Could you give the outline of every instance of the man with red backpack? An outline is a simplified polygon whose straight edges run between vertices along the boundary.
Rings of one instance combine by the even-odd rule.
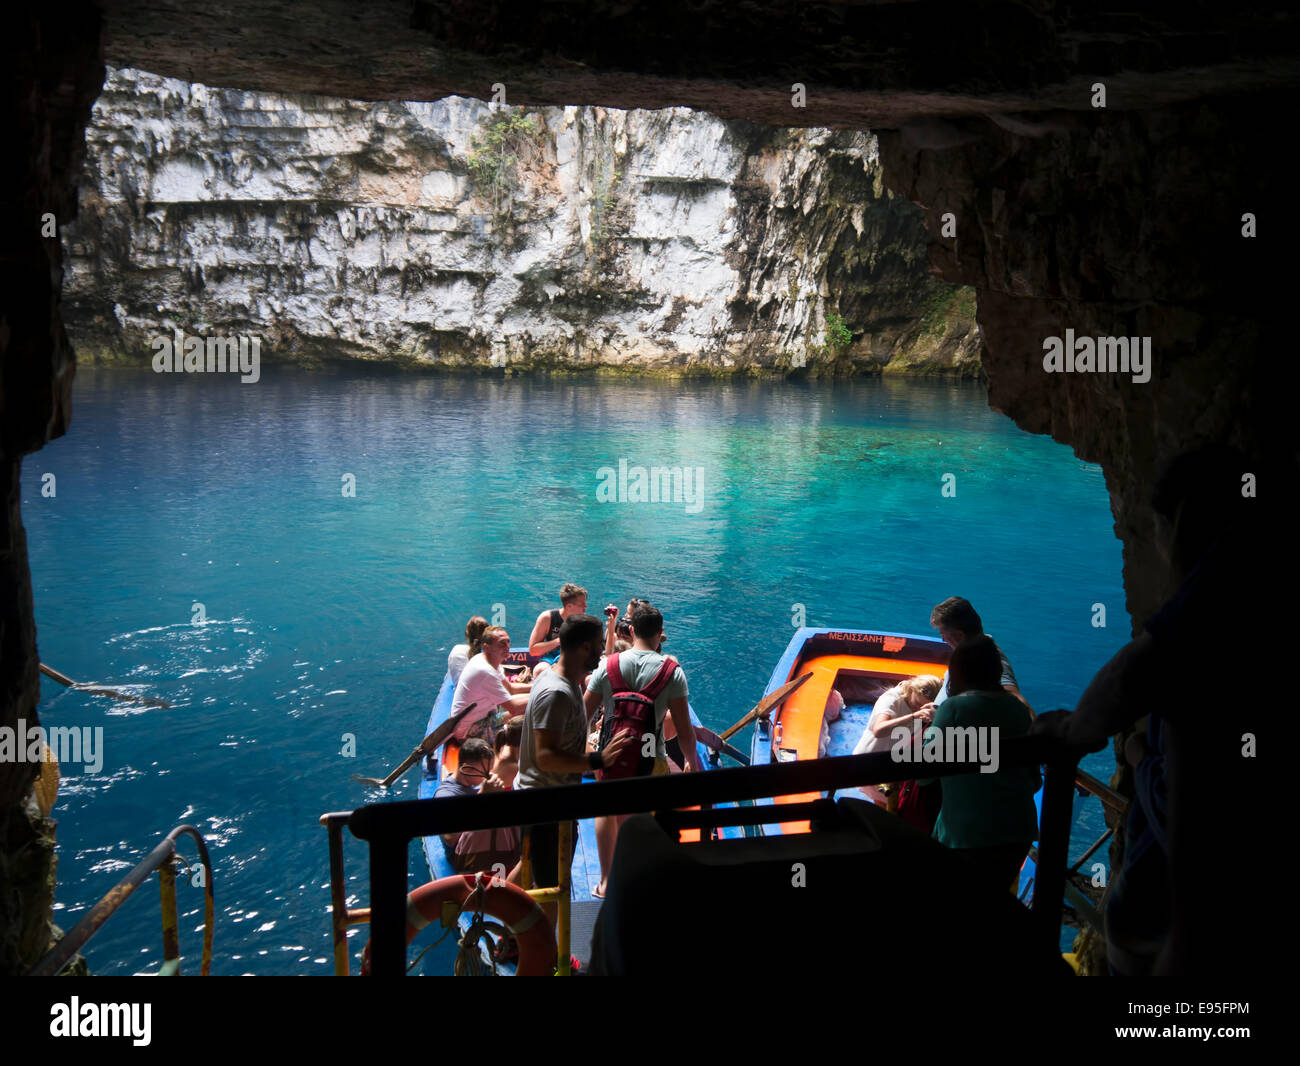
[[[584,700],[589,717],[603,702],[604,716],[601,732],[601,747],[620,735],[631,738],[617,759],[597,775],[603,780],[624,778],[669,772],[664,746],[664,718],[670,715],[688,772],[701,770],[688,703],[688,689],[685,674],[675,660],[659,652],[664,639],[662,614],[654,607],[643,602],[632,614],[633,645],[629,651],[608,655],[590,676]],[[602,878],[593,895],[603,899],[618,832],[626,815],[597,818],[596,831]]]

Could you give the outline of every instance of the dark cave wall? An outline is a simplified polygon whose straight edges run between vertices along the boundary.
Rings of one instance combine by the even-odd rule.
[[[1228,443],[1253,460],[1263,494],[1289,493],[1299,481],[1294,420],[1281,409],[1295,393],[1296,362],[1286,339],[1286,275],[1276,269],[1289,229],[1280,195],[1288,173],[1273,161],[1272,113],[1294,113],[1295,93],[1239,97],[1131,113],[1041,116],[1017,133],[985,120],[880,135],[887,184],[926,208],[932,267],[944,280],[976,285],[991,405],[1030,432],[1049,434],[1103,469],[1123,550],[1126,603],[1134,635],[1173,591],[1149,500],[1154,481],[1165,462],[1203,443]],[[1079,336],[1151,337],[1151,377],[1142,384],[1121,373],[1045,373],[1043,339],[1068,330]],[[1125,730],[1112,743],[1118,769],[1109,784],[1131,797],[1131,772],[1124,758]],[[1093,936],[1080,950],[1086,972],[1105,973],[1104,941]],[[1124,822],[1106,815],[1116,832],[1109,849],[1112,882],[1126,848]],[[1071,550],[1069,530],[1040,550],[1065,554]],[[1256,215],[1257,237],[1243,237],[1244,213]],[[1279,592],[1295,564],[1278,559]],[[956,218],[956,238],[942,236],[947,212]],[[1030,610],[1077,609],[1076,605],[1026,605]],[[1224,618],[1227,631],[1241,620]]]
[[[985,120],[880,135],[887,183],[926,209],[933,269],[946,280],[976,286],[991,404],[1029,432],[1048,434],[1104,469],[1125,557],[1126,601],[1135,632],[1170,592],[1156,546],[1148,498],[1161,464],[1203,442],[1225,442],[1284,471],[1297,467],[1297,442],[1281,407],[1296,385],[1296,362],[1285,341],[1286,281],[1277,268],[1289,231],[1281,193],[1289,173],[1275,162],[1271,114],[1292,113],[1300,94],[1270,93],[1135,112],[1040,116],[1017,133]],[[1045,373],[1043,338],[1064,335],[1067,328],[1079,336],[1151,337],[1151,378],[1143,384],[1113,373]],[[1258,236],[1244,238],[1242,215],[1255,214]],[[946,212],[955,216],[956,238],[941,236]]]
[[[21,458],[66,431],[70,416],[70,396],[75,360],[60,319],[61,243],[58,236],[42,236],[43,216],[51,212],[61,227],[75,212],[75,176],[80,167],[82,133],[105,72],[99,57],[99,18],[89,4],[27,16],[6,15],[2,55],[7,73],[4,135],[8,164],[0,169],[0,489],[5,513],[0,521],[0,725],[15,728],[19,718],[36,725],[39,679],[32,591],[25,534],[20,515]],[[54,875],[54,823],[42,816],[30,793],[38,768],[27,762],[0,762],[0,975],[26,972],[50,944]]]
[[[307,20],[294,0],[99,0],[105,15],[105,53],[114,65],[236,88],[315,93],[375,100],[429,100],[453,94],[487,98],[499,82],[512,105],[590,104],[624,109],[680,106],[776,126],[804,125],[848,129],[896,128],[920,116],[1087,108],[1089,86],[1104,76],[1118,105],[1142,108],[1300,74],[1300,12],[1280,5],[1228,5],[1200,0],[1145,0],[1139,5],[1101,5],[1064,0],[746,0],[557,0],[544,4],[521,0],[314,0]],[[791,86],[796,81],[809,87],[808,109],[791,109]]]

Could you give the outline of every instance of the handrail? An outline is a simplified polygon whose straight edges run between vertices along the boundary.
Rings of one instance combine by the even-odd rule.
[[[61,938],[30,972],[28,976],[53,976],[58,974],[133,892],[155,869],[159,870],[163,928],[164,958],[163,974],[179,973],[179,945],[174,872],[170,862],[176,853],[175,840],[182,834],[194,838],[204,870],[205,919],[203,951],[200,974],[207,977],[210,970],[215,910],[214,905],[212,866],[203,836],[194,826],[184,824],[175,828],[111,890],[102,897],[72,929]]]
[[[1108,808],[1123,816],[1128,810],[1129,802],[1126,798],[1095,777],[1080,769],[1076,771],[1076,784],[1082,789],[1094,795]]]
[[[531,827],[525,827],[522,838],[520,886],[537,904],[555,902],[557,911],[556,918],[557,976],[571,976],[571,864],[575,842],[572,838],[573,824],[568,820],[561,820],[557,835],[557,864],[559,884],[554,886],[534,886],[531,859]]]
[[[331,899],[331,917],[335,976],[348,976],[350,971],[350,958],[347,945],[347,930],[350,926],[369,923],[370,908],[348,908],[346,904],[346,887],[341,832],[343,826],[347,824],[352,812],[328,812],[320,816],[319,822],[327,831],[329,851]]]
[[[414,837],[688,807],[835,790],[865,784],[978,772],[977,763],[901,763],[887,751],[871,754],[658,776],[470,796],[370,804],[347,813],[325,816],[345,822],[354,836],[370,844],[370,909],[372,974],[398,976],[405,972],[405,925],[409,842]],[[1081,752],[1045,735],[1004,740],[998,747],[1001,766],[1045,766],[1035,894],[1032,909],[1042,939],[1055,950],[1059,939],[1076,768]],[[786,820],[775,807],[770,822]],[[335,917],[336,953],[340,925]]]
[[[1069,868],[1064,886],[1064,899],[1078,916],[1095,930],[1104,935],[1104,924],[1097,900],[1090,898],[1080,886],[1087,883],[1086,875],[1080,873],[1081,864],[1112,834],[1113,830],[1107,830],[1105,834],[1094,844],[1083,857]],[[1038,862],[1037,849],[1031,845],[1027,856],[1033,861]],[[1029,889],[1022,893],[1021,898],[1032,888],[1033,882],[1031,878]]]
[[[350,976],[350,956],[347,944],[347,928],[370,923],[371,908],[348,908],[346,901],[341,831],[353,812],[328,812],[320,816],[319,823],[328,830],[331,900],[331,919],[335,976]],[[565,822],[560,825],[558,849],[561,883],[554,887],[532,887],[530,852],[530,829],[526,828],[522,836],[521,887],[537,903],[553,902],[557,903],[557,923],[556,934],[559,975],[568,976],[570,971],[571,895],[567,860],[571,860],[573,846],[570,823]]]

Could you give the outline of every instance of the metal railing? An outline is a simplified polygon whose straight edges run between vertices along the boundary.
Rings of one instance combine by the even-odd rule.
[[[1073,910],[1078,920],[1100,933],[1104,933],[1104,926],[1095,889],[1089,889],[1085,875],[1080,874],[1082,867],[1114,834],[1114,828],[1108,826],[1099,836],[1068,869],[1063,887],[1065,900]],[[1095,795],[1107,810],[1120,819],[1126,818],[1129,801],[1100,780],[1084,771],[1076,769],[1075,784],[1081,794]],[[1031,879],[1022,893],[1022,899],[1034,890],[1034,880]],[[1037,848],[1030,847],[1029,858],[1038,863]]]
[[[321,820],[331,832],[331,869],[335,906],[334,924],[336,964],[342,951],[346,968],[346,927],[362,919],[344,907],[340,829],[345,823],[356,838],[368,842],[370,863],[371,972],[377,976],[401,976],[405,969],[409,842],[416,837],[652,811],[669,811],[771,797],[827,792],[869,784],[979,772],[973,762],[908,764],[896,762],[888,752],[518,791],[366,805],[353,811],[323,815]],[[1043,942],[1056,952],[1059,941],[1077,763],[1083,753],[1045,735],[1004,740],[998,749],[1001,767],[1045,767],[1035,892],[1031,912]],[[792,820],[792,809],[765,805],[749,816],[770,825]],[[715,812],[718,819],[736,820],[737,812]],[[703,811],[691,816],[697,823],[707,816]]]
[[[573,838],[573,826],[570,820],[564,819],[559,822],[557,837],[557,863],[559,883],[555,886],[536,886],[533,882],[531,855],[531,829],[525,826],[522,838],[521,869],[520,877],[522,889],[537,903],[556,903],[557,976],[571,976],[570,942],[571,938],[571,867],[573,851],[576,842]]]
[[[348,908],[346,901],[346,887],[341,830],[348,822],[353,812],[330,812],[320,816],[319,822],[327,831],[329,854],[331,899],[331,908],[334,966],[336,976],[348,976],[350,971],[350,959],[347,943],[347,929],[351,926],[370,923],[370,908]]]
[[[525,828],[522,835],[521,874],[521,887],[537,904],[555,903],[557,907],[556,937],[557,947],[557,975],[570,976],[571,904],[571,862],[574,845],[571,822],[562,820],[559,827],[557,848],[560,883],[552,887],[533,886],[530,850],[531,838],[530,829]],[[320,816],[320,824],[326,828],[329,844],[332,931],[335,976],[350,976],[350,956],[347,944],[347,929],[355,925],[370,924],[371,908],[349,908],[346,903],[341,831],[354,812],[330,812]]]
[[[54,976],[64,969],[77,953],[155,869],[159,871],[164,959],[160,975],[179,975],[179,942],[175,871],[172,860],[176,857],[176,839],[186,834],[195,840],[204,873],[205,918],[203,948],[200,975],[209,975],[211,961],[214,919],[213,873],[204,838],[195,827],[185,824],[175,828],[112,889],[99,900],[68,933],[64,935],[30,972],[29,976]]]

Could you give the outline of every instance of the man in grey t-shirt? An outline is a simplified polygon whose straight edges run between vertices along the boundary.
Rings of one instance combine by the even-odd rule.
[[[938,630],[940,638],[954,648],[966,640],[986,635],[982,627],[982,620],[969,601],[959,597],[950,597],[932,609],[930,625]],[[1001,687],[1024,703],[1032,720],[1035,716],[1032,708],[1019,689],[1010,663],[1002,649],[994,642],[1002,665]],[[949,698],[949,678],[945,675],[942,688],[934,702],[936,706]]]
[[[521,789],[580,784],[585,768],[574,772],[542,769],[537,760],[537,736],[539,729],[554,734],[551,750],[566,755],[585,758],[588,722],[579,687],[559,670],[548,670],[534,682],[524,717],[516,787]]]
[[[604,768],[616,761],[629,740],[625,735],[614,739],[602,753],[586,753],[588,719],[580,689],[584,675],[598,664],[604,636],[602,623],[588,614],[572,615],[562,623],[559,634],[561,653],[553,669],[543,673],[533,686],[525,713],[515,787],[522,790],[580,783],[584,772]],[[558,823],[546,823],[527,827],[530,831],[530,849],[534,884],[545,888],[559,885]],[[557,914],[555,903],[541,906],[554,928]]]

